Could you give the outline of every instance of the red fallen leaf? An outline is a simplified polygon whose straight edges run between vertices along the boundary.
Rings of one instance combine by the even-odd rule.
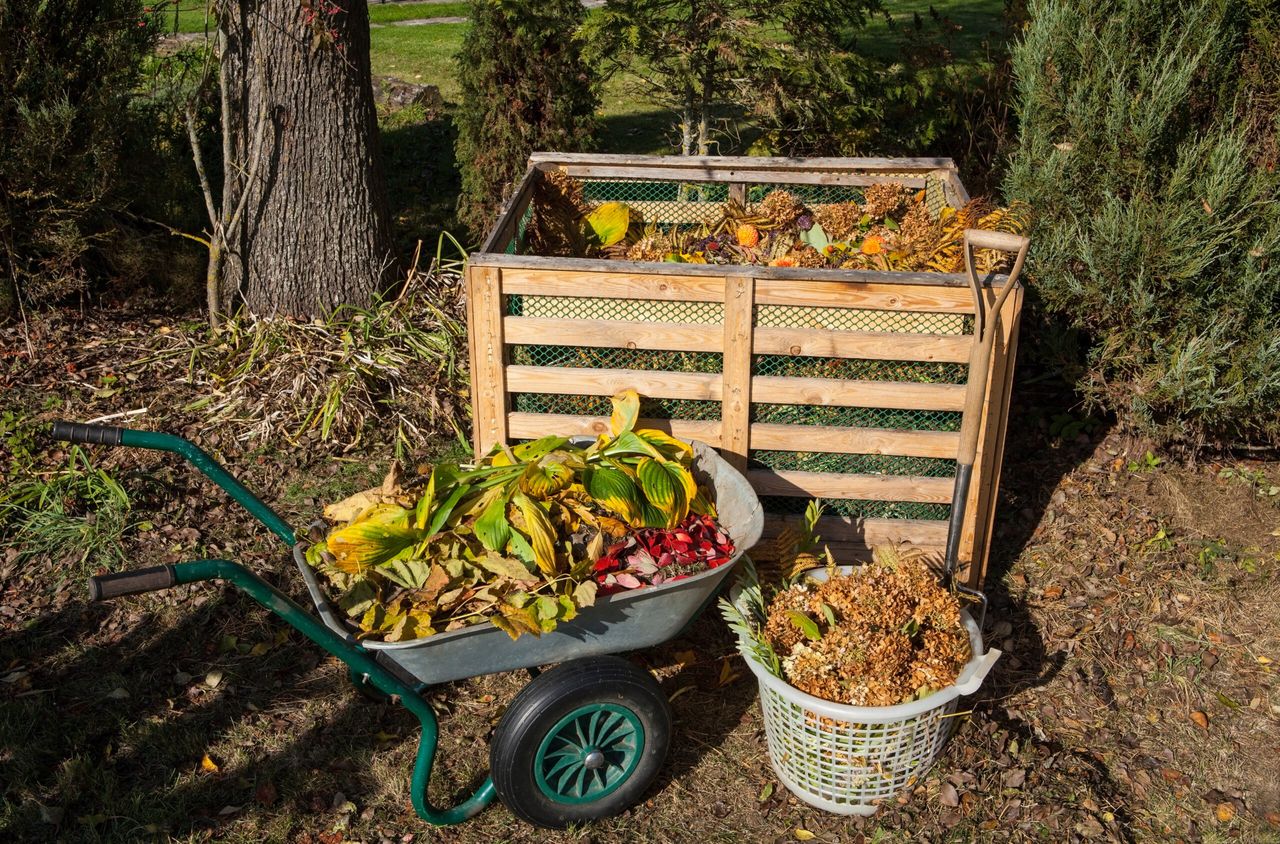
[[[267,781],[258,786],[255,791],[255,801],[264,806],[270,806],[274,804],[278,797],[278,792],[274,783]]]

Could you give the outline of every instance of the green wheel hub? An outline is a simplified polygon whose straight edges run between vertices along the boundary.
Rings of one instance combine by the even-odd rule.
[[[536,783],[546,797],[560,803],[576,805],[595,801],[613,792],[628,780],[643,756],[645,733],[641,721],[630,709],[616,704],[597,703],[579,707],[560,719],[547,733],[537,750],[533,762]]]

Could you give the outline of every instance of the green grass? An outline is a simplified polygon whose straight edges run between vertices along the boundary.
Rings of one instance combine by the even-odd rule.
[[[391,76],[419,83],[437,85],[446,100],[456,100],[460,93],[453,56],[460,50],[468,24],[440,24],[426,26],[378,28],[371,31],[371,59],[372,71],[375,76]]]
[[[910,32],[914,29],[914,15],[918,14],[922,21],[924,34],[936,34],[937,27],[930,18],[930,8],[959,27],[942,42],[952,51],[958,62],[964,63],[980,61],[985,57],[983,42],[1001,30],[1004,7],[1002,0],[891,0],[885,0],[884,9],[895,24],[891,27],[883,15],[874,17],[863,31],[854,33],[858,52],[887,61],[902,59],[903,51],[913,48]]]
[[[382,4],[375,2],[369,5],[370,23],[383,24],[407,20],[464,16],[468,15],[468,4],[464,2],[432,3],[404,3]],[[161,32],[166,33],[197,33],[205,31],[207,3],[202,0],[180,0],[176,3],[157,5],[153,14],[160,19]]]

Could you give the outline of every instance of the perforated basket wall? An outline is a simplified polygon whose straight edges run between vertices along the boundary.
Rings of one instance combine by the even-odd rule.
[[[536,164],[482,252],[472,255],[469,272],[477,451],[483,452],[500,440],[518,440],[550,433],[598,433],[605,430],[611,394],[631,386],[644,396],[642,417],[683,437],[707,440],[746,472],[773,517],[770,533],[817,498],[827,506],[822,537],[839,551],[859,554],[875,543],[904,541],[938,549],[944,544],[973,321],[971,294],[959,276],[625,262],[521,255],[532,184],[544,168],[557,167],[580,179],[589,202],[625,201],[660,226],[714,220],[730,196],[750,206],[781,186],[810,205],[861,200],[866,184],[893,180],[924,191],[932,213],[967,199],[946,160],[795,161],[761,170],[757,159],[717,159],[714,166],[692,166],[678,161],[544,156]],[[997,350],[988,408],[995,416],[981,447],[961,558],[982,559],[1004,423],[1010,344]],[[1011,296],[1002,317],[1011,341],[1021,297]]]

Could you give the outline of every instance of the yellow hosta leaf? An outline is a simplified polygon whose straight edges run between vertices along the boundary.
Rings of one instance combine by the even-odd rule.
[[[613,408],[610,420],[611,433],[616,437],[627,431],[632,431],[638,419],[640,404],[639,394],[633,389],[628,389],[613,396],[611,400]]]
[[[359,492],[340,501],[326,506],[322,512],[323,517],[328,521],[337,523],[354,521],[366,511],[377,504],[386,502],[388,498],[381,488],[376,487]]]
[[[573,481],[574,475],[572,468],[556,455],[549,455],[535,463],[530,463],[518,482],[521,490],[536,498],[545,499],[564,489]]]
[[[639,429],[634,432],[638,437],[647,442],[660,452],[663,456],[672,459],[680,458],[684,455],[692,455],[693,450],[690,444],[662,431],[654,429]]]
[[[538,503],[522,492],[516,492],[512,500],[517,504],[523,517],[538,568],[546,575],[553,576],[557,573],[555,542],[556,531],[547,514]]]
[[[409,511],[396,505],[380,504],[367,511],[358,521],[332,532],[326,540],[327,549],[335,556],[335,567],[350,574],[360,574],[368,569],[387,562],[421,538],[421,532],[408,525]]]
[[[631,220],[631,209],[624,202],[605,202],[587,214],[585,218],[590,235],[598,246],[607,247],[619,242],[626,236]]]

